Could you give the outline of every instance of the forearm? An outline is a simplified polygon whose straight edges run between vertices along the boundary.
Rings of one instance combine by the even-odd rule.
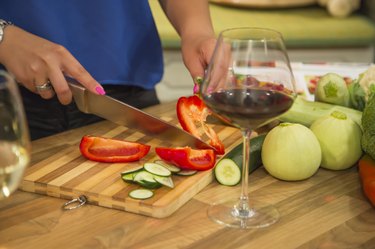
[[[213,37],[215,36],[210,16],[208,2],[207,0],[159,0],[162,7],[168,18],[182,39],[186,37],[198,37],[200,36]]]

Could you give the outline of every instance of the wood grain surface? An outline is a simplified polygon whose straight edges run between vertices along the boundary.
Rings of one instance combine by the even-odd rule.
[[[375,248],[375,210],[363,195],[356,166],[344,171],[332,171],[321,169],[312,177],[307,180],[295,182],[280,181],[268,175],[264,168],[259,168],[250,175],[249,182],[250,199],[255,198],[274,204],[280,212],[282,218],[275,224],[267,228],[255,230],[238,230],[224,227],[209,220],[206,213],[207,207],[211,202],[223,201],[239,194],[240,186],[230,187],[222,186],[213,181],[201,191],[167,218],[160,219],[95,205],[87,205],[71,211],[66,211],[61,208],[65,200],[40,194],[18,191],[9,198],[0,202],[0,248],[13,249],[35,248],[39,249],[50,248],[136,248],[203,248],[287,248],[327,248],[331,249],[354,248],[370,249]],[[105,121],[97,124],[60,134],[33,142],[33,165],[75,145],[83,134],[103,134],[109,129],[115,129],[117,126]],[[174,108],[173,103],[149,109],[160,114],[163,109]]]
[[[169,216],[206,186],[213,181],[213,170],[201,171],[192,176],[181,176],[173,175],[174,188],[163,187],[153,190],[155,196],[146,200],[137,200],[129,197],[129,192],[143,187],[133,183],[124,182],[121,177],[121,172],[133,168],[137,168],[147,162],[151,162],[160,159],[155,152],[155,147],[176,147],[170,142],[147,136],[140,132],[123,126],[112,126],[107,122],[103,122],[103,131],[87,134],[143,143],[151,146],[150,152],[139,161],[128,163],[102,163],[91,161],[82,156],[79,149],[79,140],[42,159],[32,164],[27,169],[20,187],[22,190],[71,200],[83,195],[87,198],[88,203],[105,207],[112,208],[158,218],[163,218]],[[212,125],[228,150],[241,142],[241,134],[237,128],[221,125]],[[175,108],[170,108],[163,111],[161,118],[169,123],[179,126]],[[82,137],[86,133],[80,133],[77,137]],[[54,146],[62,147],[57,142]]]

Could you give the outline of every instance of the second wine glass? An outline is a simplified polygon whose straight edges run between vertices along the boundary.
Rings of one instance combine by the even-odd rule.
[[[18,86],[13,77],[8,73],[0,69],[0,200],[9,197],[18,187],[22,179],[24,171],[30,160],[30,142],[29,133],[26,121],[24,110],[19,91]]]
[[[279,212],[274,206],[260,203],[248,197],[248,170],[250,158],[250,138],[253,130],[268,123],[286,111],[292,106],[295,95],[294,79],[282,35],[277,31],[259,28],[235,28],[222,31],[218,38],[214,53],[200,89],[203,100],[213,113],[226,122],[240,129],[243,136],[243,160],[241,190],[240,196],[227,202],[212,204],[208,210],[208,216],[216,222],[230,227],[243,228],[256,228],[269,226],[279,220]]]

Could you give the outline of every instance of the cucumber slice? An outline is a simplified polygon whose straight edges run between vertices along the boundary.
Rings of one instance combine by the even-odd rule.
[[[142,181],[137,181],[138,184],[143,187],[147,189],[154,189],[158,188],[162,186],[162,184],[159,184],[161,183],[155,181],[154,183],[146,181],[140,180]]]
[[[134,178],[134,173],[128,173],[126,174],[122,174],[122,176],[121,176],[124,181],[129,182],[133,182]]]
[[[155,163],[145,163],[143,167],[144,167],[144,169],[150,173],[155,174],[153,175],[164,176],[169,176],[171,175],[171,171],[159,164]]]
[[[220,160],[215,167],[214,172],[215,176],[217,180],[220,184],[228,186],[232,186],[236,185],[240,182],[241,178],[241,172],[240,167],[232,160],[227,158],[223,158],[225,159]]]
[[[193,175],[197,173],[197,170],[182,170],[178,172],[176,172],[177,175],[184,176],[189,176]]]
[[[154,177],[155,181],[165,186],[170,188],[174,188],[174,184],[172,179],[169,175],[168,177],[158,176],[155,175]]]
[[[133,173],[135,174],[133,177],[133,181],[146,188],[151,189],[161,187],[161,184],[157,182],[154,178],[154,175],[144,170],[142,170],[137,173]]]
[[[143,167],[142,165],[138,165],[129,169],[127,169],[121,172],[121,175],[125,175],[126,174],[135,172],[140,170],[144,168]]]
[[[142,199],[140,200],[151,198],[154,194],[151,190],[147,189],[136,189],[129,192],[129,196],[135,199]]]
[[[173,173],[177,173],[177,172],[181,171],[181,169],[174,165],[170,164],[167,163],[161,160],[155,160],[154,163],[158,164],[166,168]]]
[[[144,170],[142,170],[135,174],[134,179],[135,182],[143,181],[153,183],[157,182],[154,179],[154,175]]]

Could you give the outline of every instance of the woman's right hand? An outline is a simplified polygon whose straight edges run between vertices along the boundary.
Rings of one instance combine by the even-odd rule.
[[[9,72],[14,75],[17,81],[33,92],[39,94],[42,98],[47,99],[52,98],[56,92],[59,101],[63,104],[69,104],[72,99],[72,94],[65,78],[65,76],[73,78],[79,82],[90,91],[96,94],[104,94],[103,88],[86,70],[73,56],[66,48],[62,46],[32,34],[15,26],[12,25],[5,28],[3,40],[0,44],[0,63],[4,65]],[[54,88],[50,90],[37,90],[36,86],[40,86],[48,82],[49,80]]]

